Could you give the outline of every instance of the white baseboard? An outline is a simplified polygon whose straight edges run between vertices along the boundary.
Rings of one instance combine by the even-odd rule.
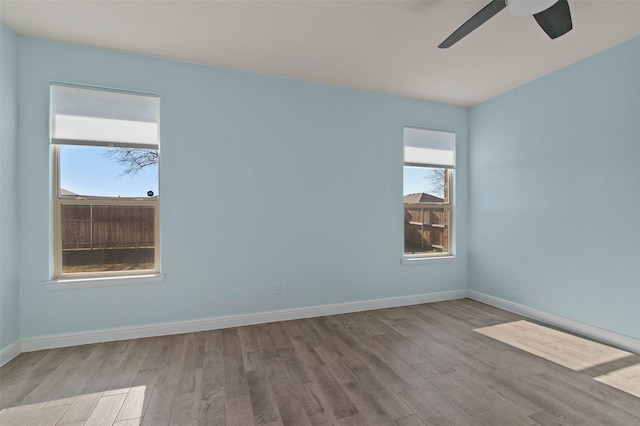
[[[370,310],[465,298],[469,295],[467,289],[451,291],[351,302],[290,309],[269,311],[247,314],[223,316],[197,320],[160,323],[138,326],[86,331],[21,339],[20,350],[24,352],[46,349],[94,343],[177,334],[210,330],[264,323]]]
[[[4,365],[12,359],[19,355],[21,351],[20,341],[15,341],[0,350],[0,366]]]
[[[530,318],[580,335],[636,353],[640,353],[640,340],[573,320],[569,319],[520,304],[472,290],[468,290],[468,297],[474,300]]]
[[[533,308],[472,290],[463,289],[451,291],[342,303],[269,311],[247,314],[222,316],[196,320],[159,323],[140,326],[105,329],[26,338],[12,344],[0,350],[0,366],[23,352],[86,344],[186,333],[273,322],[363,311],[465,298],[468,298],[534,319],[544,323],[640,354],[640,340],[562,317]]]

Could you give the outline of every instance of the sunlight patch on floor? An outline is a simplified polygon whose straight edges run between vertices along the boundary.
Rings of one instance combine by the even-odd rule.
[[[522,320],[475,329],[477,332],[555,363],[576,371],[606,369],[606,364],[611,363],[612,367],[618,364],[615,368],[605,374],[593,378],[598,381],[638,397],[640,397],[640,361],[620,368],[619,363],[632,362],[636,359],[640,360],[639,356],[635,354],[537,324]]]
[[[110,424],[114,422],[124,422],[120,424],[139,424],[143,413],[143,407],[145,396],[145,386],[137,386],[129,388],[114,389],[96,393],[79,395],[74,397],[46,401],[5,408],[0,411],[0,426],[18,425],[69,424],[84,423],[85,425]]]
[[[593,378],[596,380],[626,392],[640,398],[640,363],[638,363],[633,365],[613,371],[605,375],[600,376]]]
[[[527,321],[522,320],[475,329],[475,331],[551,361],[576,371],[581,371],[633,355],[632,353],[615,348]]]

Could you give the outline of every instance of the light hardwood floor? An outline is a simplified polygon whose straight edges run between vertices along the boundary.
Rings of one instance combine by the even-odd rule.
[[[162,337],[131,340],[24,353],[0,369],[0,425],[313,425],[597,425],[640,425],[640,398],[593,379],[618,371],[638,371],[640,356],[632,354],[615,357],[576,371],[493,338],[475,329],[522,320],[520,316],[465,299],[445,302]],[[553,342],[556,356],[562,356],[562,347]],[[580,353],[571,348],[569,356],[580,358]]]

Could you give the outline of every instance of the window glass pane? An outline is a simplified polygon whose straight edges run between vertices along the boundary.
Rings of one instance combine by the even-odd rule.
[[[61,205],[62,273],[95,272],[154,269],[155,241],[155,206],[119,205]]]
[[[404,243],[404,254],[433,254],[450,252],[450,219],[451,215],[450,206],[435,206],[428,203],[449,203],[449,170],[442,168],[404,166]]]
[[[450,251],[449,244],[449,230],[450,206],[439,206],[409,207],[405,204],[405,209],[404,236],[405,246],[404,250],[405,254],[438,253],[447,253]]]
[[[59,196],[64,197],[82,196],[105,197],[124,197],[149,198],[158,196],[158,180],[157,151],[151,150],[69,145],[59,145]]]
[[[411,166],[404,166],[404,184],[403,193],[406,202],[421,202],[443,202],[445,198],[445,181],[446,169],[442,168],[423,167]],[[420,194],[410,198],[411,201],[406,199],[409,194]]]

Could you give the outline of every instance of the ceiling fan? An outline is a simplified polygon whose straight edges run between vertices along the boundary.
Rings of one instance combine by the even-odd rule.
[[[462,25],[437,47],[442,48],[447,48],[452,46],[495,15],[503,9],[507,7],[512,15],[519,16],[529,16],[533,15],[539,25],[552,40],[563,35],[572,29],[572,22],[569,7],[567,0],[493,0],[481,10]]]

